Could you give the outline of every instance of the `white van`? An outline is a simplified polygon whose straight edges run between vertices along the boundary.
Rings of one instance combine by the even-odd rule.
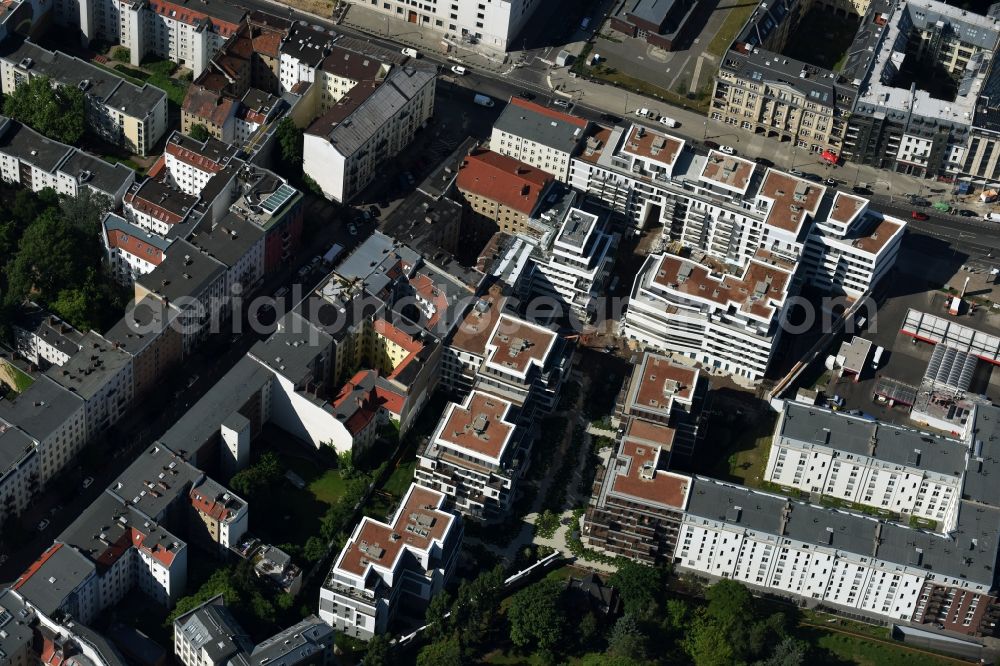
[[[451,66],[451,72],[459,76],[463,76],[467,74],[467,69],[463,66],[457,65]]]
[[[664,116],[660,118],[659,122],[664,125],[668,127],[673,128],[677,127],[679,123],[675,119],[668,117]]]
[[[420,57],[419,52],[415,49],[407,47],[401,50],[401,53],[406,56],[416,59]]]
[[[649,109],[645,108],[638,108],[640,109],[636,109],[635,113],[637,116],[644,117],[648,117],[650,113]]]
[[[479,105],[486,107],[494,107],[494,101],[488,96],[482,94],[476,93],[474,97],[474,102]]]

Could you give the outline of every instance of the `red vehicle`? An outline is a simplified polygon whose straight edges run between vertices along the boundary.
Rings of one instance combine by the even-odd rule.
[[[920,221],[925,221],[929,219],[929,216],[921,212],[913,210],[911,214],[912,219]]]
[[[825,161],[835,166],[839,164],[840,159],[838,155],[834,152],[830,150],[824,150],[821,154],[821,158]]]

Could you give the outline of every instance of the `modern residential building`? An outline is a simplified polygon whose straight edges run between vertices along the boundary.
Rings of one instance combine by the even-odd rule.
[[[464,529],[461,518],[443,509],[447,498],[444,494],[412,483],[390,522],[381,522],[368,517],[363,518],[338,556],[320,591],[319,617],[336,630],[364,641],[386,631],[395,614],[404,606],[412,613],[442,591],[455,570]]]
[[[763,478],[778,486],[824,496],[847,505],[862,505],[901,516],[904,520],[923,519],[923,525],[935,526],[942,533],[950,533],[958,520],[968,443],[937,435],[787,401],[778,421]]]
[[[763,377],[781,337],[781,323],[794,274],[795,267],[761,250],[741,273],[730,274],[676,255],[649,255],[637,276],[621,326],[623,335],[651,348],[681,354],[714,368],[755,381]]]
[[[650,564],[671,562],[684,509],[687,505],[691,484],[691,478],[666,471],[674,434],[672,428],[633,417],[628,420],[614,454],[596,475],[593,495],[585,515],[583,537],[589,545],[607,552]]]
[[[531,19],[535,10],[542,4],[542,0],[495,0],[488,2],[472,0],[456,0],[448,4],[443,3],[417,4],[407,3],[402,0],[378,1],[361,3],[366,8],[406,22],[419,25],[423,29],[441,33],[445,41],[451,44],[481,44],[495,50],[504,51],[513,50],[518,36]]]
[[[52,15],[55,23],[75,31],[85,45],[95,40],[119,44],[129,50],[131,64],[138,66],[148,55],[168,60],[191,70],[196,77],[205,69],[213,56],[236,31],[247,14],[246,10],[219,0],[205,0],[196,7],[167,0],[144,0],[140,2],[124,2],[120,0],[59,0],[53,4]]]
[[[54,85],[79,87],[84,92],[87,128],[110,143],[142,156],[150,154],[167,129],[167,95],[163,90],[149,84],[138,86],[109,71],[58,51],[49,51],[30,41],[12,40],[0,50],[0,91],[9,95],[19,86],[35,77],[46,75]]]
[[[490,150],[515,159],[546,172],[563,182],[569,182],[571,159],[586,142],[591,124],[585,119],[512,96],[493,125],[489,146]]]
[[[1000,33],[1000,24],[994,19],[932,0],[908,0],[878,24],[881,40],[872,59],[871,67],[849,119],[843,150],[844,157],[853,161],[923,177],[954,176],[975,164],[976,156],[971,153],[970,132],[976,108]],[[931,85],[931,81],[914,80],[913,73],[926,71],[936,68],[954,79],[949,92],[917,88]]]
[[[960,169],[960,176],[980,184],[1000,182],[1000,150],[996,149],[1000,141],[1000,58],[994,57],[990,63],[988,73],[980,91],[972,118],[972,124],[969,134],[969,141],[964,161]]]
[[[607,211],[591,212],[574,207],[568,210],[559,229],[539,248],[542,256],[536,258],[531,276],[531,292],[535,295],[555,299],[566,314],[570,314],[583,322],[591,322],[602,312],[605,305],[603,299],[607,294],[619,238],[618,234],[610,230]]]
[[[418,464],[415,470],[415,483],[448,495],[452,506],[465,515],[480,521],[493,521],[505,518],[516,494],[518,482],[528,466],[531,441],[516,424],[513,404],[486,393],[473,391],[460,403],[452,402],[448,404],[433,434],[418,455]]]
[[[638,364],[633,366],[630,378],[624,385],[617,401],[617,419],[624,424],[633,418],[670,427],[673,432],[671,436],[670,458],[691,459],[697,439],[703,404],[709,388],[709,382],[697,368],[682,365],[667,357],[648,351],[642,354]]]
[[[20,185],[34,192],[50,188],[63,195],[77,197],[86,191],[106,197],[109,208],[119,208],[122,198],[134,181],[136,172],[122,164],[111,164],[72,147],[44,137],[27,126],[0,115],[0,180]]]
[[[535,215],[549,190],[553,181],[551,174],[509,157],[490,151],[473,151],[462,161],[456,180],[457,189],[474,213],[473,226],[478,234],[488,237],[498,230],[512,234],[519,234],[527,228],[529,219]]]

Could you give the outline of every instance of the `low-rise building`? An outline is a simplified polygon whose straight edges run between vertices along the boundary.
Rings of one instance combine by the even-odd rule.
[[[464,530],[461,518],[443,509],[446,499],[445,494],[414,484],[410,486],[391,520],[384,523],[365,516],[355,529],[337,558],[320,591],[319,617],[335,629],[353,637],[368,640],[376,634],[385,633],[395,614],[405,605],[409,612],[413,612],[443,590],[455,569]]]
[[[235,548],[247,531],[249,510],[246,501],[208,477],[205,477],[192,486],[188,494],[191,506],[197,517],[204,526],[204,530],[190,530],[191,533],[222,550]]]
[[[611,28],[631,37],[642,37],[651,45],[667,51],[679,50],[693,35],[689,34],[692,27],[699,24],[694,20],[697,3],[687,0],[664,2],[657,0],[628,0],[618,5],[610,20]]]
[[[12,324],[17,354],[43,370],[52,365],[62,366],[81,349],[83,334],[63,320],[31,302],[24,307]]]
[[[455,509],[472,518],[483,521],[496,521],[505,518],[516,494],[519,480],[526,470],[530,453],[530,441],[516,424],[513,405],[509,402],[486,393],[472,391],[462,403],[449,402],[432,436],[418,454],[418,464],[415,470],[415,481],[423,486],[445,493]]]
[[[86,125],[90,130],[108,142],[139,155],[149,155],[167,129],[167,95],[163,90],[149,84],[138,86],[109,71],[58,51],[49,51],[28,40],[10,40],[0,54],[0,90],[9,95],[19,86],[37,76],[47,76],[54,85],[79,87],[84,92]]]
[[[494,124],[489,144],[490,150],[515,159],[546,172],[563,182],[570,182],[570,171],[571,159],[583,146],[589,133],[590,123],[585,119],[512,96]]]
[[[627,421],[617,449],[595,478],[593,495],[585,515],[583,538],[592,546],[612,554],[651,564],[657,564],[671,561],[691,486],[691,478],[666,471],[675,432],[669,427],[632,417]]]

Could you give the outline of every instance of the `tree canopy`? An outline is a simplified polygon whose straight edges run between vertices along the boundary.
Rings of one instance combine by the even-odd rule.
[[[557,651],[566,638],[567,632],[567,620],[559,599],[564,585],[556,580],[545,580],[538,584],[527,587],[513,596],[507,613],[510,624],[510,638],[514,644],[523,647],[533,646],[544,653],[552,653]]]
[[[630,561],[624,561],[608,579],[608,584],[618,589],[624,606],[625,613],[640,618],[649,617],[656,612],[659,603],[663,598],[666,590],[667,570]]]
[[[199,123],[193,125],[188,133],[190,137],[198,141],[204,141],[211,137],[211,134],[205,125]]]
[[[72,145],[78,142],[83,135],[85,128],[85,104],[83,92],[77,86],[54,86],[50,78],[46,76],[37,76],[18,86],[6,98],[4,104],[4,114],[25,124],[49,138]]]

